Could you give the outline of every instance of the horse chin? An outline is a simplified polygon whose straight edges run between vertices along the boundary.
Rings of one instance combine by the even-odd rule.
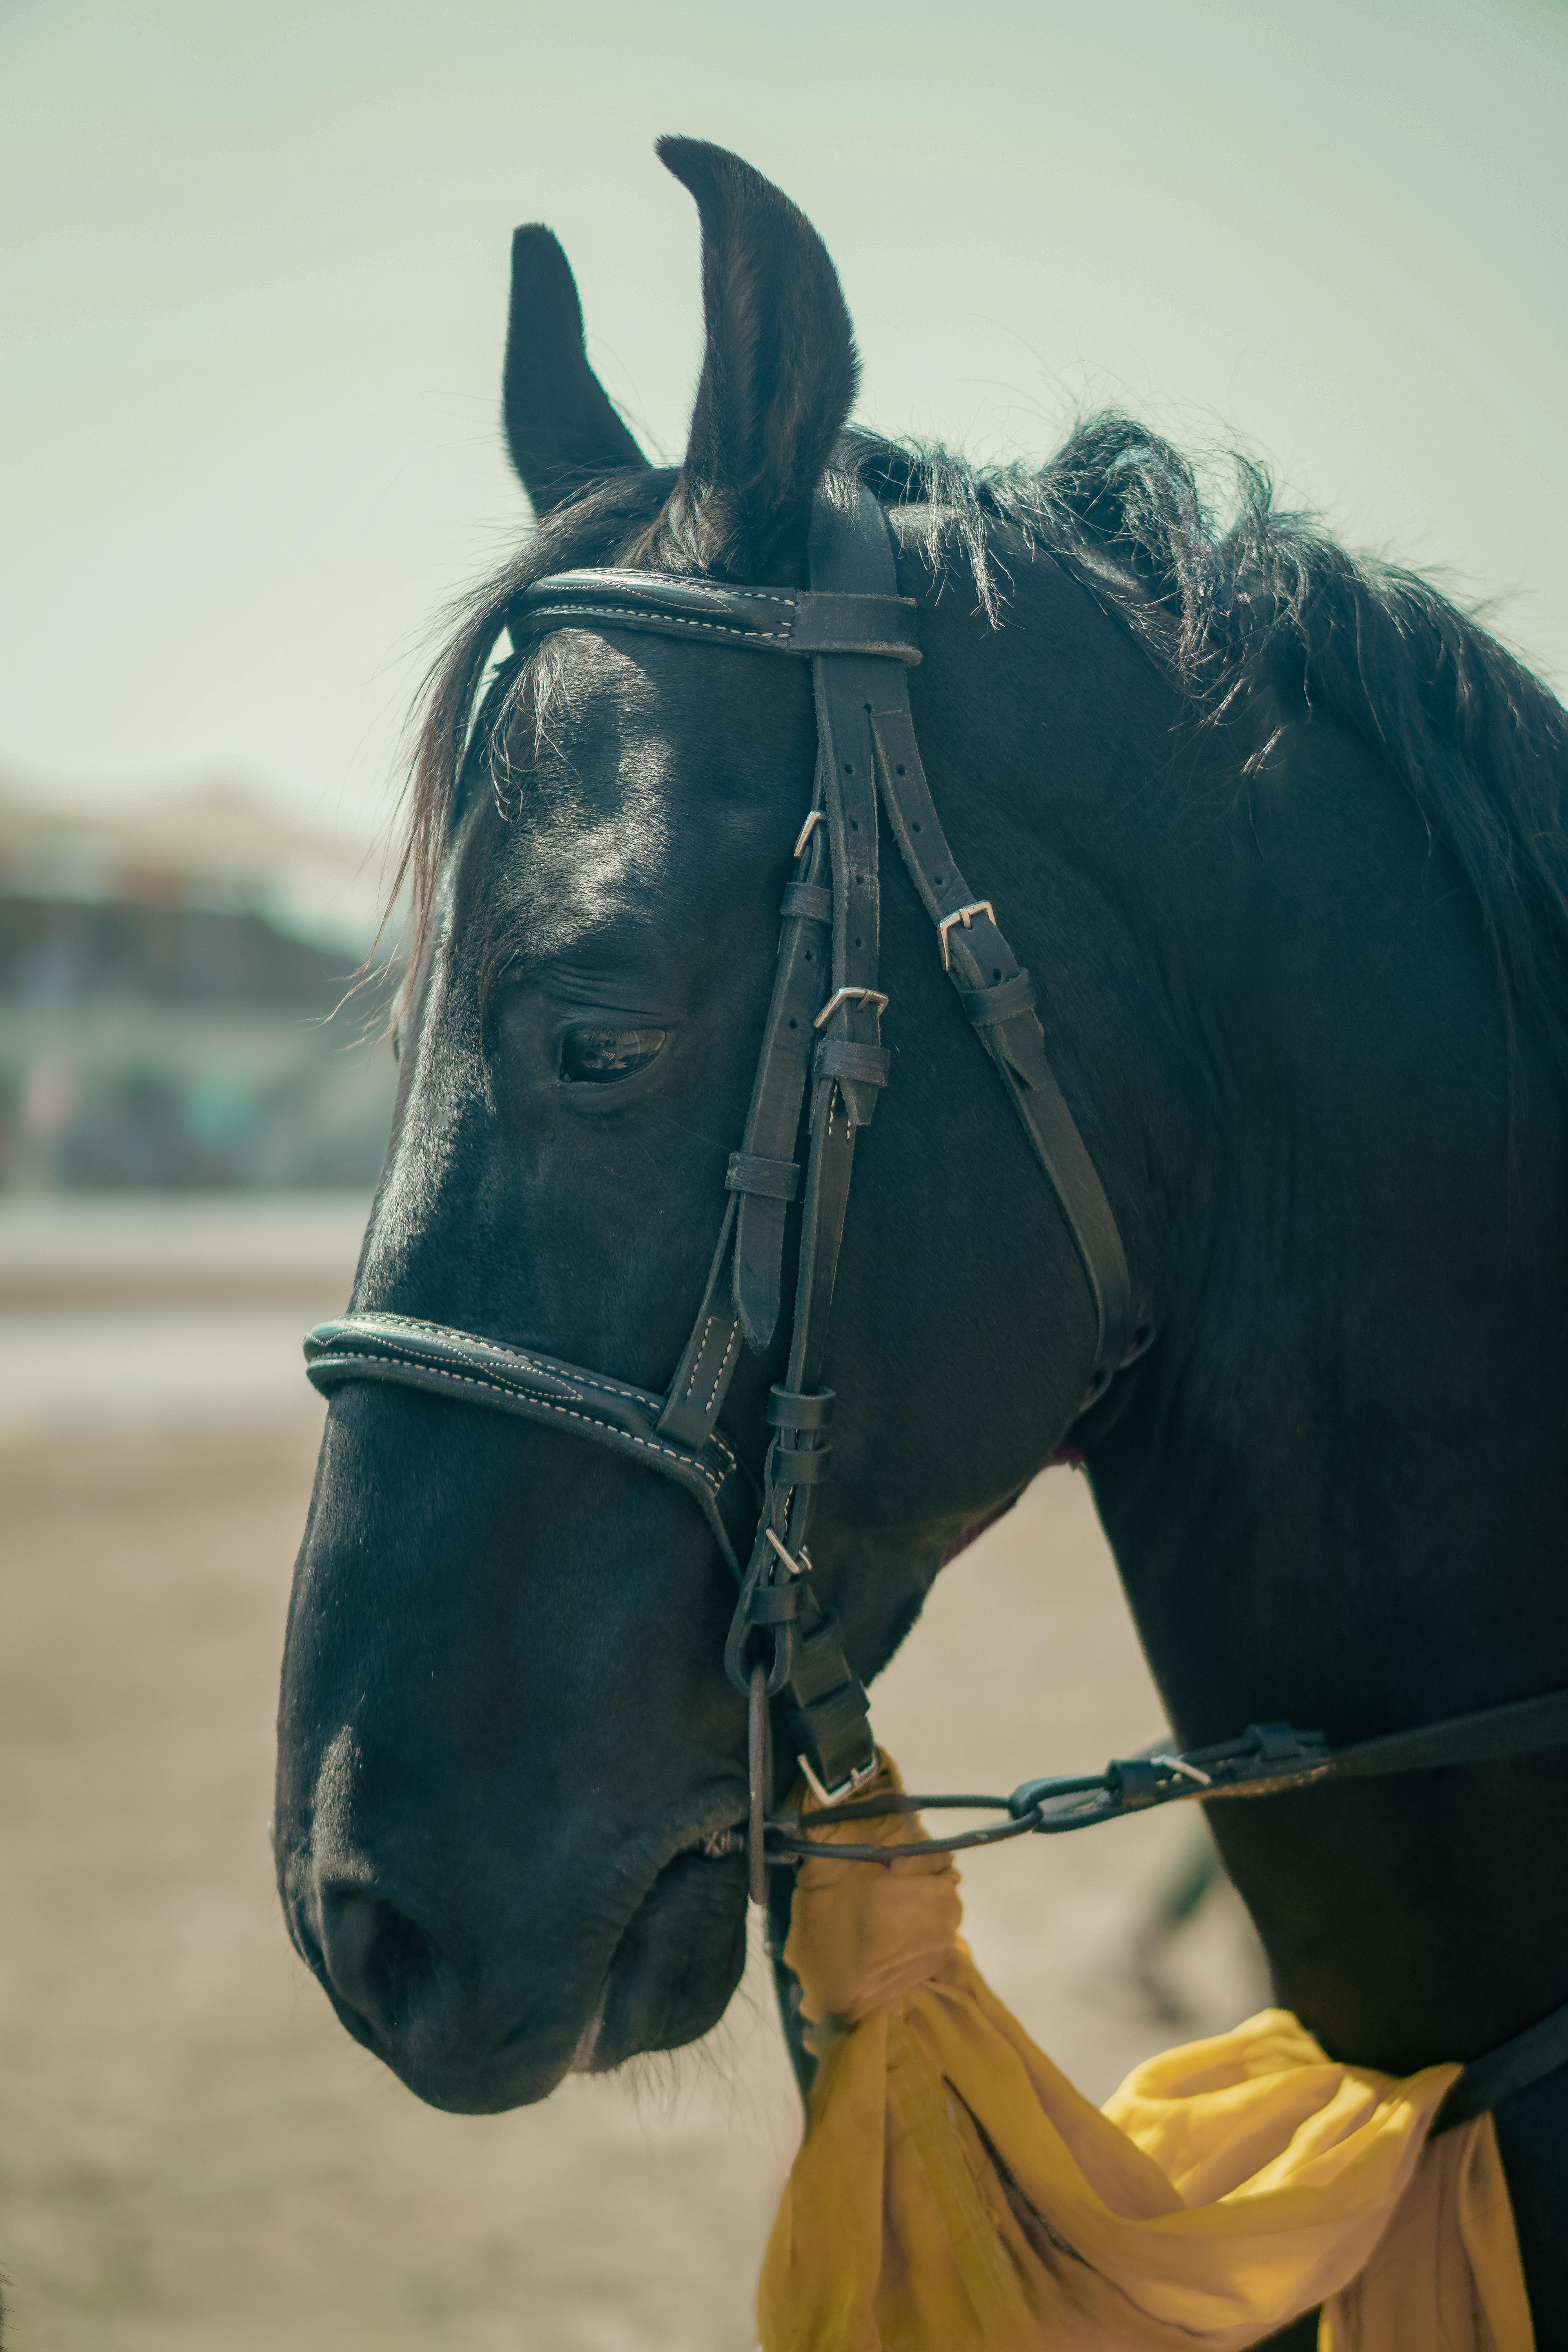
[[[701,2038],[718,2023],[741,1980],[746,1958],[746,1907],[743,1858],[713,1859],[689,1851],[678,1855],[662,1869],[616,1947],[598,2001],[572,2059],[572,2071],[598,2074],[612,2071],[637,2055],[676,2050]]]
[[[395,2034],[379,2033],[335,1990],[314,1937],[296,1923],[296,1940],[348,2032],[380,2058],[426,2104],[453,2113],[492,2114],[541,2102],[571,2073],[608,2074],[640,2054],[672,2051],[701,2038],[719,2021],[743,1973],[746,1948],[744,1861],[684,1852],[664,1865],[618,1938],[586,2021],[542,2032],[537,2021],[498,2033],[495,1994],[438,2004],[426,2020],[406,2010]]]

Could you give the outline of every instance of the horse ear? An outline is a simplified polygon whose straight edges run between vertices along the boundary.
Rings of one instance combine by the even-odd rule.
[[[811,500],[848,415],[859,376],[852,328],[833,264],[814,228],[782,193],[738,157],[714,145],[679,137],[658,142],[659,159],[695,197],[701,223],[706,350],[677,499],[706,564],[754,578],[804,552]]]
[[[586,358],[581,309],[572,271],[560,244],[549,229],[538,224],[518,227],[512,240],[510,302],[502,390],[503,424],[512,464],[537,513],[547,513],[573,491],[613,469],[648,463],[610,402]]]

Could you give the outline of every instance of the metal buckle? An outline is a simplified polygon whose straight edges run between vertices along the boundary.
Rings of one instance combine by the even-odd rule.
[[[826,821],[825,811],[819,807],[811,811],[805,819],[795,843],[792,855],[797,858],[802,855],[816,824]]]
[[[1188,1762],[1184,1758],[1163,1751],[1152,1751],[1148,1759],[1151,1763],[1182,1776],[1205,1788],[1214,1786],[1213,1775]]]
[[[971,928],[972,917],[983,913],[995,925],[994,910],[990,901],[973,901],[939,920],[937,928],[943,970],[950,971],[950,948],[949,932],[953,925],[962,921],[965,929]]]
[[[868,1785],[880,1769],[882,1759],[874,1742],[871,1758],[867,1765],[851,1773],[839,1786],[830,1791],[825,1789],[804,1754],[798,1757],[800,1767],[809,1785],[822,1805],[826,1808],[835,1807]]]
[[[879,1014],[886,1011],[890,1001],[887,994],[871,988],[847,986],[837,990],[816,1017],[813,1024],[814,1028],[821,1028],[847,1001],[852,1000],[875,1003]]]
[[[799,1557],[791,1554],[771,1528],[765,1526],[763,1531],[768,1542],[793,1577],[809,1571],[811,1564],[804,1547]]]

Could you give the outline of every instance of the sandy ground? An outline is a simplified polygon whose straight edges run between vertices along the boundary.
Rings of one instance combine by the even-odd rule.
[[[85,1383],[79,1426],[61,1425],[62,1402],[0,1420],[0,2264],[10,2352],[745,2352],[755,2271],[799,2123],[763,1975],[753,1966],[728,2019],[700,2051],[629,2080],[572,2081],[542,2108],[496,2118],[447,2117],[423,2107],[342,2032],[288,1945],[275,1902],[266,1832],[277,1671],[291,1558],[301,1528],[318,1424],[300,1390],[260,1368],[241,1423],[179,1420],[184,1376],[153,1376],[170,1334],[154,1309],[119,1325],[107,1364],[145,1366],[163,1426],[101,1411]],[[1082,1479],[1059,1471],[950,1570],[876,1700],[880,1734],[914,1785],[1011,1786],[1028,1772],[1095,1767],[1155,1736],[1159,1716]],[[1170,1966],[1188,2015],[1160,2018],[1107,1963],[1133,1906],[1192,1835],[1186,1811],[976,1856],[964,1873],[969,1933],[983,1969],[1039,2040],[1089,2093],[1101,2097],[1137,2058],[1258,2006],[1256,1953],[1233,1897],[1212,1900]],[[34,1297],[0,1335],[24,1388]]]
[[[303,1516],[315,1432],[308,1422],[267,1429],[97,1433],[89,1444],[36,1440],[8,1454],[0,1700],[6,1928],[0,1958],[0,2235],[14,2352],[301,2347],[579,2352],[747,2347],[753,2273],[796,2127],[792,2095],[761,1979],[753,1971],[721,2031],[700,2051],[637,2082],[573,2082],[545,2107],[496,2119],[457,2119],[424,2109],[342,2032],[288,1947],[275,1906],[266,1838],[275,1679],[290,1557]],[[1080,1479],[1055,1472],[948,1577],[879,1695],[879,1727],[911,1778],[1006,1786],[1027,1770],[1093,1764],[1152,1735],[1159,1719]],[[1084,2088],[1100,2096],[1145,2052],[1243,2014],[1258,1998],[1247,1932],[1226,1897],[1210,1906],[1173,1969],[1191,2000],[1191,2028],[1177,2032],[1108,1982],[1099,1957],[1127,1898],[1156,1879],[1187,1829],[1184,1814],[977,1857],[965,1873],[970,1935],[992,1982]]]

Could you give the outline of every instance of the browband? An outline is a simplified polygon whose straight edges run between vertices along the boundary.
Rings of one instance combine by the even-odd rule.
[[[804,656],[820,654],[857,654],[917,665],[921,658],[916,633],[914,602],[893,593],[830,593],[728,585],[674,574],[600,569],[572,571],[545,576],[529,586],[508,614],[512,639],[565,626],[628,628]]]

